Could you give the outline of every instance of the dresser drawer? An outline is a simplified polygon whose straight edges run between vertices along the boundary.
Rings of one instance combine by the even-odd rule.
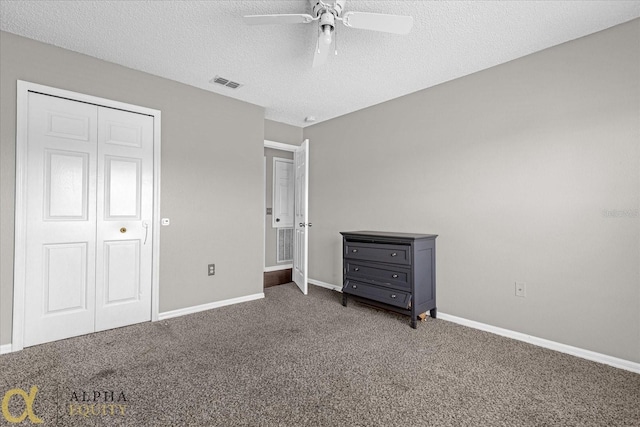
[[[346,279],[343,288],[343,292],[381,302],[398,307],[407,309],[410,305],[412,294],[391,289],[368,284],[348,279]]]
[[[396,264],[411,265],[411,245],[380,244],[346,241],[344,244],[344,257],[351,259],[365,260],[382,262]]]
[[[376,283],[398,287],[402,289],[410,290],[410,277],[411,268],[402,266],[390,266],[382,264],[370,263],[360,261],[348,260],[344,261],[346,271],[345,272],[348,277],[358,280],[371,281]]]

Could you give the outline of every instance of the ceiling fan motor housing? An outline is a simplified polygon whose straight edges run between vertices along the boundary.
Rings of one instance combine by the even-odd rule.
[[[324,12],[321,16],[319,23],[320,27],[324,32],[326,30],[327,26],[331,28],[330,29],[332,32],[335,26],[335,18],[333,14],[328,12]]]
[[[335,17],[340,17],[342,13],[344,8],[345,0],[337,0],[332,3],[321,1],[323,0],[308,0],[312,7],[313,13],[316,17],[324,15],[328,12]]]
[[[291,24],[302,24],[317,23],[318,31],[313,66],[319,66],[325,63],[330,47],[334,45],[334,51],[337,55],[337,47],[334,36],[336,21],[341,21],[346,27],[399,34],[406,34],[410,31],[413,24],[413,18],[409,16],[394,15],[368,12],[344,12],[345,0],[308,0],[312,10],[311,14],[306,13],[290,14],[250,15],[244,17],[246,23],[250,25]]]

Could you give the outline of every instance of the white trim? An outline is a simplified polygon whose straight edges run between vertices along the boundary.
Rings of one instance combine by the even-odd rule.
[[[27,201],[26,192],[27,184],[26,180],[27,170],[27,128],[28,106],[28,94],[29,84],[18,79],[17,84],[16,137],[16,171],[15,194],[14,273],[12,339],[12,351],[22,350],[24,346],[24,324],[26,265],[26,223]]]
[[[636,373],[640,373],[640,363],[630,361],[572,346],[536,337],[522,333],[474,321],[443,313],[437,313],[438,319],[448,321],[469,327],[525,342],[541,347],[572,355],[584,359],[604,364]]]
[[[152,261],[152,281],[151,322],[159,321],[160,281],[160,243],[161,211],[160,207],[161,199],[161,127],[161,111],[154,109],[154,128],[153,161],[154,172],[153,181],[154,190],[153,201],[154,199],[152,224],[154,225],[153,230]]]
[[[340,286],[331,284],[326,282],[322,282],[322,281],[310,278],[306,281],[310,284],[321,287],[329,289],[340,292],[342,292],[342,287]]]
[[[87,103],[148,115],[154,117],[154,151],[153,158],[154,166],[153,234],[152,257],[152,288],[151,317],[152,321],[158,320],[159,304],[160,197],[161,123],[161,112],[158,110],[42,85],[34,83],[18,80],[17,85],[16,136],[16,168],[15,199],[14,276],[12,342],[11,346],[13,351],[18,351],[24,348],[25,279],[26,265],[26,187],[28,96],[30,91]]]
[[[266,160],[267,158],[265,154],[263,157],[263,206],[261,218],[262,219],[263,231],[262,235],[263,237],[263,254],[262,258],[263,262],[263,267],[266,267],[266,232],[267,228],[266,223],[267,222],[266,215],[266,184]]]
[[[278,150],[294,152],[299,148],[299,146],[268,140],[264,139],[264,147],[266,148],[270,148]]]
[[[574,356],[640,374],[640,363],[635,362],[580,348],[536,337],[522,333],[478,322],[440,312],[439,311],[436,318],[443,320],[513,339]],[[339,286],[313,279],[309,279],[307,283],[341,292],[341,287]]]
[[[10,353],[13,351],[11,342],[8,344],[0,345],[0,355]]]
[[[245,296],[210,303],[164,312],[159,314],[159,320],[164,320],[185,315],[196,313],[225,306],[261,299],[265,297],[264,293],[258,293]]]
[[[293,264],[283,264],[281,265],[272,266],[268,267],[264,267],[264,272],[271,272],[278,271],[282,270],[289,269],[293,268]]]
[[[24,81],[18,79],[18,88],[22,88],[26,90],[59,97],[66,98],[77,101],[84,102],[101,106],[134,112],[152,116],[156,116],[161,112],[158,110],[149,108],[94,96],[85,94],[38,84]]]

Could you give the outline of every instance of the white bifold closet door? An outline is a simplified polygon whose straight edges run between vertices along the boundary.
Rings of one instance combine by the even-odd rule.
[[[150,320],[151,315],[152,223],[153,187],[153,117],[30,92],[28,102],[27,196],[25,313],[24,344],[28,346]]]

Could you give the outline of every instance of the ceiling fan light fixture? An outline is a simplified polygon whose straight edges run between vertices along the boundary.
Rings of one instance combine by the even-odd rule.
[[[332,33],[335,27],[335,16],[330,12],[325,12],[321,15],[319,24],[321,31],[320,37],[326,45],[330,45],[332,42]]]
[[[334,46],[334,54],[337,55],[337,42],[336,21],[341,21],[345,27],[398,34],[406,34],[410,32],[413,25],[413,18],[409,16],[367,12],[359,12],[349,11],[343,13],[346,0],[308,0],[312,9],[312,14],[288,14],[254,15],[244,16],[245,22],[250,25],[279,24],[300,24],[317,23],[317,36],[315,42],[315,49],[313,61],[313,67],[321,66],[326,62],[328,53],[332,45]]]
[[[333,28],[328,25],[324,25],[323,28],[322,33],[323,31],[322,39],[325,44],[330,45],[332,41],[332,37],[331,35]]]

